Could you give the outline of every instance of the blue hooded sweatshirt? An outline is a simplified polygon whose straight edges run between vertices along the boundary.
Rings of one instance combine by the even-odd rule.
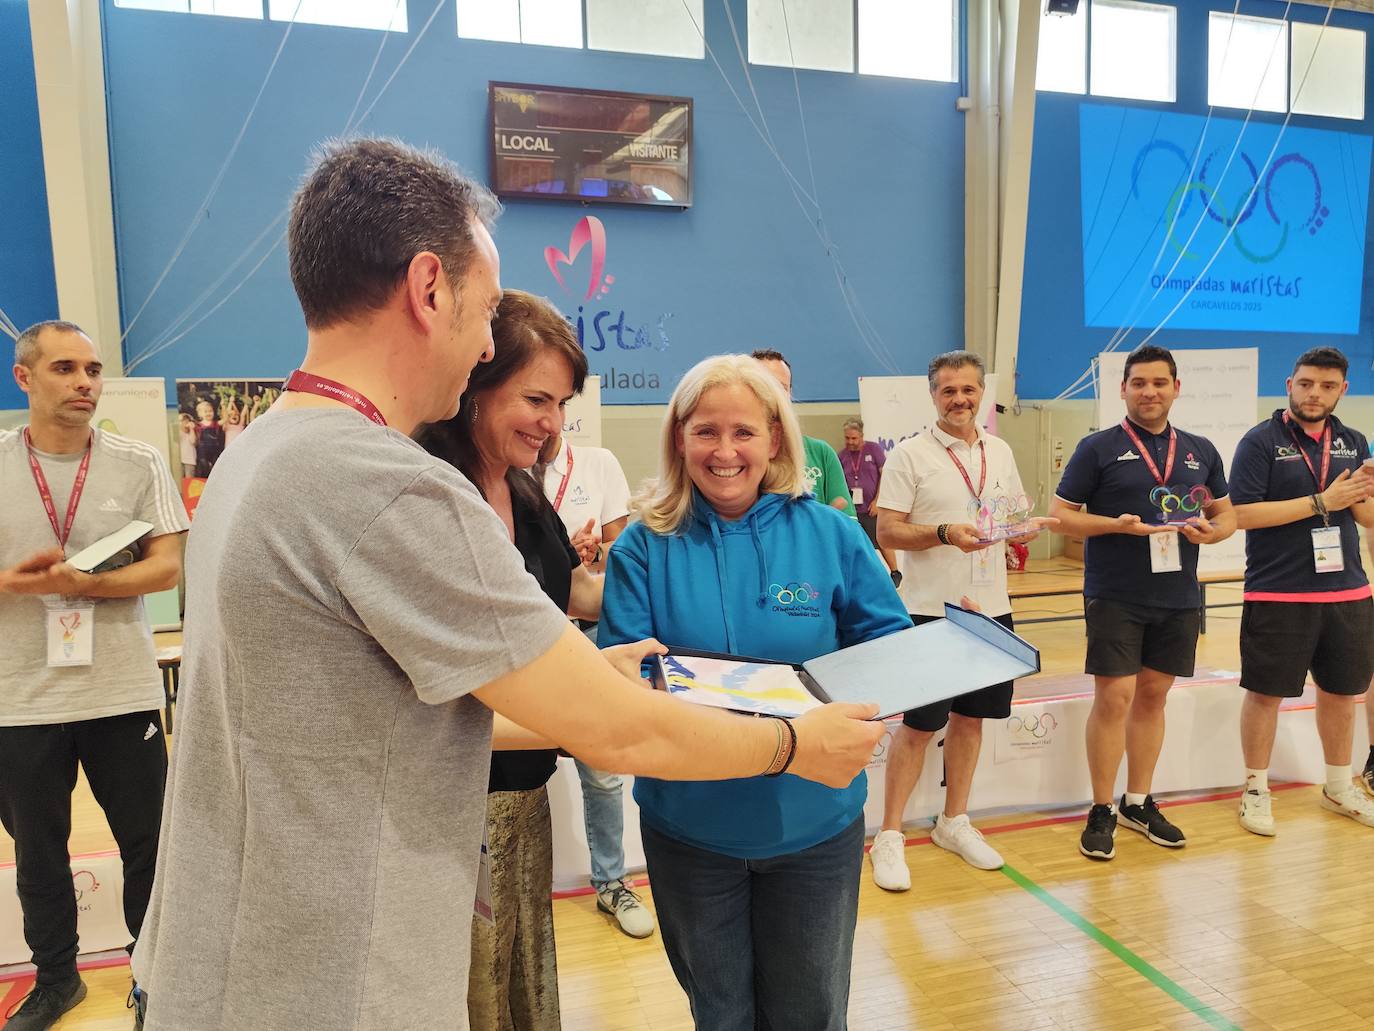
[[[603,647],[654,637],[664,644],[797,663],[912,626],[889,576],[857,522],[807,496],[794,500],[778,494],[764,494],[739,521],[725,521],[697,494],[692,511],[676,534],[659,535],[636,521],[615,540],[607,567],[598,642]],[[637,777],[633,793],[645,822],[660,832],[692,846],[746,860],[790,854],[829,840],[858,818],[866,798],[867,778],[862,772],[846,789],[834,789],[790,775],[711,782],[673,782]]]

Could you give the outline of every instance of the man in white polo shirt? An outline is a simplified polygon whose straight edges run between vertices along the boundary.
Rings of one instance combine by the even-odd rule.
[[[945,603],[970,599],[986,614],[1012,629],[1003,541],[984,543],[975,524],[980,510],[999,523],[1013,522],[1013,512],[1029,508],[1010,447],[978,426],[977,415],[984,392],[984,369],[977,354],[954,350],[933,358],[927,373],[938,419],[932,430],[901,442],[888,455],[875,508],[879,546],[898,550],[902,576],[900,592],[916,625],[942,617]],[[1009,717],[1013,685],[1006,682],[907,712],[892,739],[885,771],[884,821],[871,850],[875,884],[890,891],[907,891],[911,882],[904,855],[903,814],[921,773],[930,740],[945,727],[946,798],[932,834],[932,841],[980,869],[999,869],[1004,862],[967,818],[968,799],[982,741],[982,720]]]
[[[589,569],[602,574],[606,551],[628,522],[629,490],[624,472],[614,454],[607,449],[571,443],[560,436],[547,441],[544,454],[553,456],[533,469],[537,477],[542,473],[543,490],[566,527],[570,540]],[[585,827],[590,857],[592,885],[596,892],[598,909],[612,916],[624,934],[642,939],[654,933],[655,919],[635,892],[627,886],[623,841],[623,781],[620,775],[595,769],[579,759],[576,763],[582,787]],[[578,620],[579,627],[595,643],[597,623]]]

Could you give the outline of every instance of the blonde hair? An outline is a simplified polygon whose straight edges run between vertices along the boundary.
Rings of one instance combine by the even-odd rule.
[[[632,501],[632,511],[656,534],[675,534],[688,518],[693,502],[693,485],[677,445],[677,430],[692,414],[707,391],[716,387],[739,385],[749,388],[762,404],[770,427],[779,427],[779,448],[760,482],[760,492],[782,494],[794,499],[805,493],[802,434],[794,409],[780,385],[758,361],[742,353],[708,357],[685,373],[672,394],[662,425],[659,476],[646,482]]]

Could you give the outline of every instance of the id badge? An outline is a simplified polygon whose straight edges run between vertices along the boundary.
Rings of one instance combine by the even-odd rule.
[[[852,502],[857,506],[860,506],[864,504],[863,489],[860,487],[855,487],[851,489]]]
[[[90,666],[93,661],[94,604],[82,601],[73,602],[57,596],[44,597],[48,667],[67,667]]]
[[[1149,535],[1151,566],[1152,573],[1178,572],[1182,570],[1178,531],[1168,531]]]
[[[1343,554],[1339,527],[1322,527],[1312,529],[1311,533],[1316,573],[1341,572],[1344,568]]]
[[[976,586],[993,586],[996,582],[996,561],[1004,561],[1002,549],[998,547],[989,547],[971,553],[972,566],[971,575],[971,585]]]
[[[492,905],[490,862],[487,834],[484,827],[482,843],[481,843],[474,909],[474,915],[488,925],[494,926],[494,915]]]

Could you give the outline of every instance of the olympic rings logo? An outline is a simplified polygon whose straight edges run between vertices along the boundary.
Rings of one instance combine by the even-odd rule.
[[[1011,732],[1027,734],[1037,740],[1046,738],[1058,725],[1056,718],[1050,712],[1045,712],[1036,717],[1030,717],[1012,716],[1007,719],[1007,727]]]
[[[980,501],[976,499],[970,501],[968,510],[972,521],[981,531],[1002,525],[1021,523],[1033,507],[1030,498],[1024,493],[1016,496],[1006,495]]]
[[[1303,217],[1296,230],[1315,236],[1331,213],[1323,203],[1320,177],[1313,162],[1294,151],[1273,160],[1261,184],[1259,171],[1247,153],[1239,154],[1253,182],[1242,189],[1236,199],[1237,211],[1228,211],[1219,200],[1217,187],[1206,181],[1212,164],[1222,148],[1210,152],[1198,168],[1197,179],[1180,185],[1168,200],[1164,217],[1168,226],[1168,243],[1184,258],[1195,259],[1200,257],[1174,238],[1181,217],[1186,213],[1193,194],[1199,195],[1205,217],[1230,230],[1232,243],[1240,254],[1254,264],[1265,264],[1275,259],[1286,248],[1293,222],[1276,211],[1274,180],[1286,168],[1310,179],[1311,195],[1310,208],[1299,209]],[[1254,216],[1262,199],[1267,217],[1281,230],[1277,245],[1266,254],[1250,248],[1239,229]],[[1192,163],[1182,148],[1167,140],[1148,142],[1137,154],[1132,172],[1131,193],[1139,200],[1138,180],[1145,160],[1154,150],[1161,150],[1177,158],[1186,170]],[[1286,191],[1279,190],[1278,195],[1281,199]]]
[[[780,605],[785,607],[795,603],[804,605],[818,597],[819,592],[813,586],[806,582],[790,582],[785,586],[775,583],[770,584],[768,591]]]
[[[1150,503],[1161,511],[1161,519],[1166,521],[1177,513],[1185,518],[1196,515],[1214,500],[1208,488],[1204,485],[1197,485],[1190,488],[1157,486],[1150,493]]]

